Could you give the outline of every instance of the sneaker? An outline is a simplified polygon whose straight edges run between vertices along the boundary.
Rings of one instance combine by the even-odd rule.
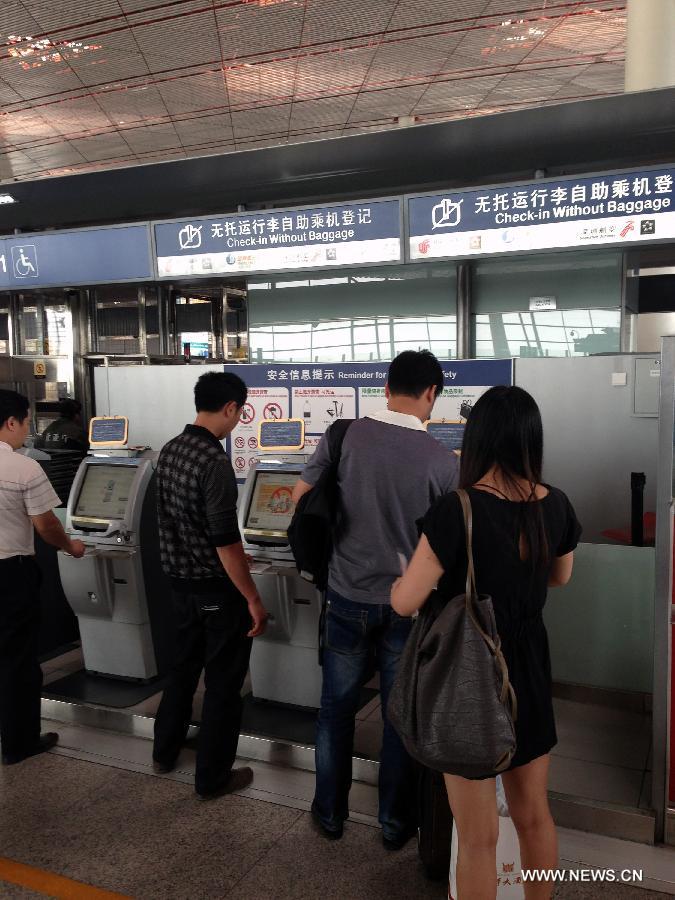
[[[206,801],[215,799],[244,789],[250,785],[253,779],[254,773],[250,767],[243,767],[236,769],[232,769],[228,776],[223,783],[216,787],[212,790],[204,792],[196,791],[196,798],[201,801]]]
[[[343,834],[343,828],[342,824],[337,827],[329,827],[325,825],[315,810],[314,805],[312,805],[311,812],[311,818],[314,829],[316,831],[328,840],[338,840],[342,838]]]
[[[175,762],[170,764],[163,763],[157,760],[153,759],[152,762],[152,768],[154,773],[159,775],[163,774],[167,774],[171,772],[175,769]]]
[[[2,755],[2,765],[13,765],[21,762],[28,758],[41,754],[50,750],[58,743],[59,735],[53,732],[48,732],[40,735],[38,742],[34,748],[28,752],[22,755]]]

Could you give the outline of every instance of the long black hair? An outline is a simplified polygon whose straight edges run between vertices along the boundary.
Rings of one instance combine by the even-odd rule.
[[[520,387],[495,386],[479,397],[468,418],[463,441],[460,468],[460,488],[467,488],[479,482],[493,466],[497,467],[506,484],[524,501],[520,506],[519,533],[524,537],[528,558],[535,569],[547,565],[551,557],[541,504],[529,501],[534,497],[537,484],[541,482],[543,453],[543,429],[539,408],[531,395]],[[523,491],[516,479],[528,481],[530,491]]]

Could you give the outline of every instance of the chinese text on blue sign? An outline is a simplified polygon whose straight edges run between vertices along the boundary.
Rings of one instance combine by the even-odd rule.
[[[171,223],[155,223],[158,277],[243,272],[259,272],[399,261],[401,257],[400,200],[384,200],[334,206],[288,210],[275,210]]]
[[[675,168],[643,172],[551,181],[466,191],[449,191],[440,195],[412,197],[408,201],[409,233],[409,256],[412,260],[584,246],[597,246],[675,238]]]

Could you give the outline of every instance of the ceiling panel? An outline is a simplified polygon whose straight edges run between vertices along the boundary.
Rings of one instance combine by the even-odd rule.
[[[398,116],[416,115],[421,122],[480,115],[489,111],[618,93],[623,87],[626,0],[573,3],[565,0],[291,0],[69,0],[69,4],[45,0],[7,0],[0,7],[0,160],[22,180],[62,171],[123,165],[211,152],[377,130],[395,126]]]

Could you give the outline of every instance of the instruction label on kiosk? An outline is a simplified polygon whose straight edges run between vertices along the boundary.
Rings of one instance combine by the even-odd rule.
[[[121,416],[119,417],[95,417],[91,419],[89,431],[89,442],[92,447],[125,447],[128,437],[128,418]]]
[[[300,419],[284,419],[280,420],[264,420],[260,422],[258,433],[258,443],[260,451],[295,451],[304,448],[304,422]]]

